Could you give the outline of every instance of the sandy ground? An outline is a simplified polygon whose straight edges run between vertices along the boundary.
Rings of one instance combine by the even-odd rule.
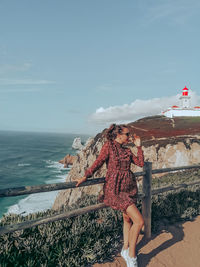
[[[164,229],[152,236],[152,238],[147,241],[144,240],[143,236],[140,235],[137,246],[138,250],[138,267],[143,267],[200,267],[200,215],[193,220],[168,226]],[[96,264],[92,267],[126,267],[126,264],[123,258],[118,254],[113,262],[109,262],[102,264]]]

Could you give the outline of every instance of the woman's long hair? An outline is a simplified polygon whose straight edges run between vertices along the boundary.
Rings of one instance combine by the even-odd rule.
[[[109,142],[110,146],[114,153],[116,160],[118,160],[118,161],[120,165],[120,155],[118,151],[118,147],[116,145],[114,141],[117,136],[117,134],[120,134],[124,128],[127,128],[127,126],[123,124],[119,125],[113,124],[107,129],[106,136],[106,137]]]
[[[117,134],[120,134],[122,132],[123,128],[127,128],[127,126],[123,124],[119,125],[113,124],[107,129],[106,136],[106,137],[108,141],[113,141],[117,136]]]

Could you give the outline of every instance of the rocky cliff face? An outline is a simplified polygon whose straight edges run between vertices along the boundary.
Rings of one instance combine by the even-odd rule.
[[[200,163],[200,117],[179,117],[171,119],[163,116],[154,116],[141,119],[135,122],[127,124],[130,132],[135,133],[141,137],[145,161],[151,161],[153,164],[153,169],[170,167],[191,165]],[[105,141],[105,130],[101,133],[96,135],[95,138],[90,140],[77,156],[70,172],[67,177],[66,182],[72,181],[79,178],[84,175],[84,171],[91,165],[97,157],[102,146]],[[83,192],[90,194],[94,194],[98,195],[102,189],[102,185],[95,185],[86,187],[63,191],[58,194],[52,209],[57,209],[64,205],[70,205],[75,202],[77,198],[82,196]],[[105,163],[95,174],[93,178],[105,176],[106,170]],[[133,165],[132,167],[132,171],[141,171],[142,169]],[[134,145],[131,149],[136,153]]]

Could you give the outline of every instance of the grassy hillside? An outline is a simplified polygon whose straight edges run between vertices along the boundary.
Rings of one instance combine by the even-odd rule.
[[[130,128],[130,130],[140,136],[143,142],[143,145],[147,146],[152,144],[148,142],[152,140],[156,140],[155,143],[157,143],[157,139],[166,139],[166,143],[170,143],[170,139],[177,140],[181,140],[185,138],[187,136],[200,136],[200,117],[180,117],[168,118],[164,116],[153,116],[149,117],[146,117],[134,122],[127,124]]]

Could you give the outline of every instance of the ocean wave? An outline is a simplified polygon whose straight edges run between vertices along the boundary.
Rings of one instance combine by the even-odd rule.
[[[1,159],[1,164],[9,163],[13,162],[11,163],[25,159],[22,157],[24,156],[19,156],[13,157],[15,156],[11,156],[6,158]]]
[[[67,167],[69,168],[66,168],[59,170],[60,169],[56,170],[51,170],[52,173],[63,173],[63,171],[69,172],[71,169],[71,167]]]
[[[53,192],[49,192],[32,194],[25,198],[19,201],[17,204],[10,206],[7,212],[7,214],[13,213],[15,214],[19,214],[25,216],[31,213],[34,213],[43,211],[47,210],[51,208],[55,200],[58,193],[58,191],[51,191]]]
[[[53,183],[61,183],[66,182],[67,174],[62,174],[64,175],[57,175],[55,179],[48,180],[46,183],[48,184]]]
[[[75,153],[71,146],[73,140],[75,136],[66,134],[60,135],[41,133],[43,134],[35,133],[22,133],[14,132],[12,133],[5,133],[0,135],[0,154],[1,176],[2,176],[1,185],[4,188],[9,187],[8,184],[12,180],[12,184],[18,186],[24,186],[24,179],[26,179],[26,183],[35,184],[43,184],[65,182],[67,178],[70,168],[64,168],[64,165],[55,160],[61,159],[63,155]],[[6,199],[2,204],[1,202],[0,214],[9,208],[9,210],[17,213],[30,212],[34,212],[39,210],[35,208],[42,210],[50,207],[54,200],[52,200],[51,194],[55,195],[55,191],[51,192],[40,194],[47,194],[47,200],[44,201],[47,205],[43,207],[43,199],[42,196],[38,204],[37,200],[41,195],[33,194],[34,197],[23,196],[23,200],[16,200],[11,202]],[[10,177],[8,181],[7,177]]]
[[[57,195],[59,191],[53,191],[49,192],[39,193],[32,194],[25,198],[19,201],[18,203],[13,205],[8,208],[7,214],[11,213],[18,214],[25,216],[31,213],[40,212],[40,211],[44,211],[51,208],[53,205]],[[66,181],[67,177],[67,173],[64,174],[55,176],[55,179],[46,180],[45,182],[46,184],[67,182]]]
[[[30,166],[32,164],[26,163],[19,163],[17,166],[19,167]]]
[[[66,170],[66,168],[64,168],[64,165],[56,161],[48,160],[43,160],[46,162],[47,166],[45,167],[49,168],[53,168],[59,170]]]
[[[64,173],[60,170],[51,170],[51,173],[56,173],[56,174],[60,173]]]

